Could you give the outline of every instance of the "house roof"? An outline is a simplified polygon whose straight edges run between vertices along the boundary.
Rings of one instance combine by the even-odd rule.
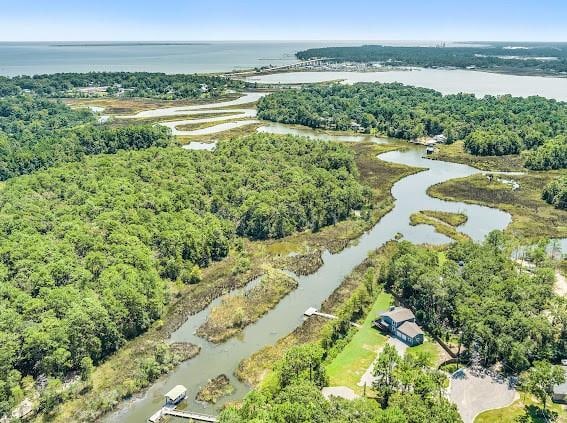
[[[396,307],[395,309],[381,314],[381,316],[386,316],[390,318],[392,320],[396,322],[406,322],[404,321],[415,319],[415,316],[412,311],[406,308],[402,307]]]
[[[553,393],[557,395],[557,394],[562,395],[567,395],[567,379],[565,382],[559,385],[554,386]],[[563,368],[565,372],[566,380],[567,378],[567,366],[563,366]]]
[[[183,385],[178,385],[173,388],[167,393],[165,395],[166,398],[170,400],[175,400],[181,396],[181,395],[185,395],[187,390]]]
[[[418,335],[423,335],[424,333],[418,325],[412,322],[404,322],[398,329],[398,331],[412,338],[416,337]]]

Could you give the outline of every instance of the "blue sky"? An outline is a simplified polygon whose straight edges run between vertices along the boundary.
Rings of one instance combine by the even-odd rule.
[[[340,40],[545,40],[567,41],[567,0],[504,0],[392,0],[388,1],[376,0],[262,0],[90,0],[0,0],[0,41],[57,40]]]

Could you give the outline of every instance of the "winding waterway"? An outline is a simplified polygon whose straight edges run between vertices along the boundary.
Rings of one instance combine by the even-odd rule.
[[[191,410],[215,414],[226,401],[241,398],[249,389],[234,377],[233,373],[241,360],[289,333],[301,324],[303,313],[308,307],[318,307],[340,284],[345,277],[374,250],[395,237],[398,232],[411,242],[438,244],[447,242],[448,238],[435,232],[432,227],[423,225],[409,226],[409,216],[416,211],[427,209],[466,213],[469,219],[459,230],[480,241],[492,230],[505,228],[511,221],[510,215],[499,210],[465,203],[443,201],[429,197],[426,192],[431,185],[451,179],[472,175],[480,171],[466,165],[423,159],[423,147],[409,145],[405,151],[392,151],[378,156],[384,161],[428,169],[419,173],[405,177],[392,186],[392,194],[396,200],[394,208],[371,229],[338,254],[323,252],[323,266],[313,275],[298,277],[299,287],[282,300],[275,308],[244,330],[240,337],[231,339],[224,343],[216,345],[196,336],[194,332],[206,319],[210,311],[220,300],[214,302],[201,312],[189,318],[171,337],[171,341],[191,342],[201,346],[201,353],[196,357],[183,363],[171,373],[150,387],[144,396],[125,403],[118,411],[107,417],[106,422],[143,422],[162,405],[164,393],[177,384],[183,384],[189,389],[187,405]],[[213,406],[199,403],[194,400],[196,392],[211,378],[223,373],[228,375],[237,392]],[[307,129],[290,128],[282,125],[267,125],[259,129],[263,132],[302,134],[314,139],[335,140],[340,136],[331,136]],[[357,141],[368,140],[367,136],[349,136],[345,141]],[[374,138],[374,142],[388,143],[388,139]]]

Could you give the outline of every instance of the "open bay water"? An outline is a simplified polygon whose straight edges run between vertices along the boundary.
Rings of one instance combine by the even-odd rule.
[[[284,65],[296,62],[295,53],[303,49],[335,45],[358,45],[362,42],[352,42],[348,43],[328,41],[316,42],[264,42],[260,41],[242,42],[57,42],[0,42],[0,75],[8,76],[46,74],[64,72],[119,71],[140,71],[174,73],[213,73],[273,65]]]
[[[405,46],[435,46],[439,41],[326,41],[173,41],[148,42],[142,41],[118,42],[74,42],[62,41],[40,42],[0,42],[0,75],[8,76],[46,74],[66,72],[115,71],[139,71],[173,73],[209,73],[224,72],[273,65],[284,65],[296,62],[295,53],[304,49],[332,46],[356,46],[366,44],[375,44]],[[464,45],[457,43],[448,43],[455,46]],[[476,44],[465,44],[472,46]]]

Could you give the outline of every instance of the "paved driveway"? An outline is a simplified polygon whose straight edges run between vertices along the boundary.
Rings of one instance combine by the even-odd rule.
[[[450,382],[449,395],[450,399],[456,404],[464,423],[472,423],[475,417],[480,413],[486,410],[505,407],[513,402],[517,396],[517,392],[511,385],[508,379],[500,378],[496,378],[484,373],[478,373],[474,374],[468,369],[458,371],[452,375]]]

